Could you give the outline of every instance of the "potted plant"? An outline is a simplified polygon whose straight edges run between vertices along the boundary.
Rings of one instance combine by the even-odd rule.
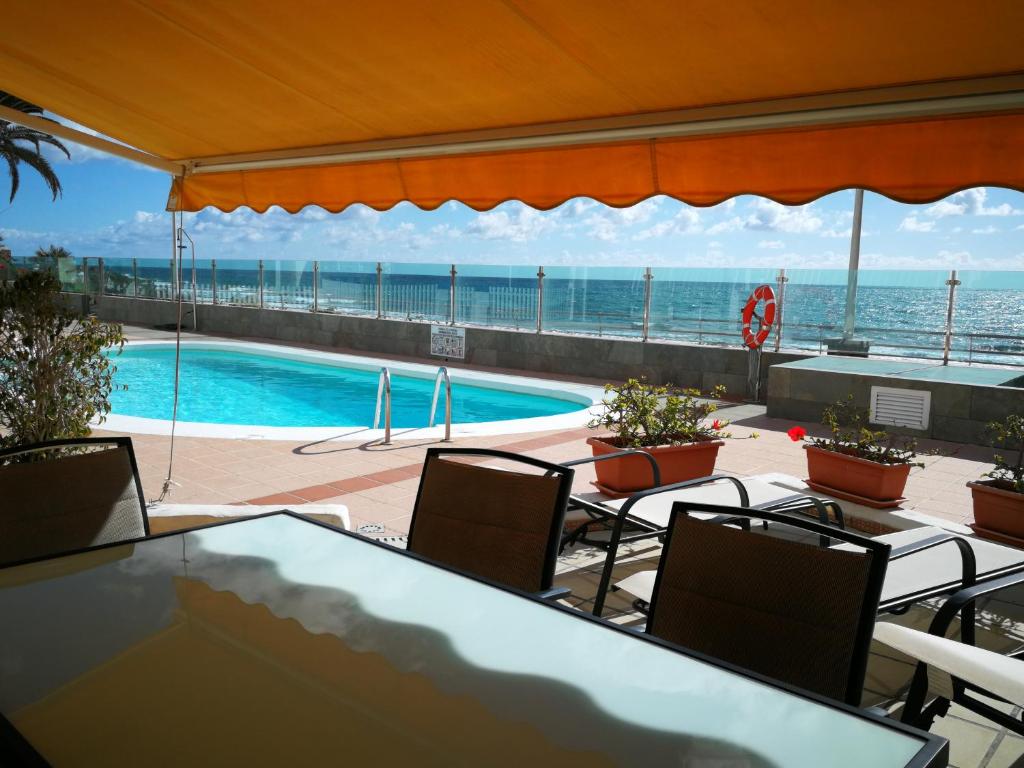
[[[1024,416],[1012,414],[1002,421],[990,422],[987,426],[993,445],[1016,451],[1016,462],[1010,462],[1002,455],[994,455],[995,468],[984,475],[990,480],[967,482],[972,493],[975,522],[971,527],[980,535],[1024,547]]]
[[[896,507],[905,500],[902,496],[911,466],[924,466],[916,461],[916,440],[905,437],[898,442],[885,431],[869,429],[864,411],[854,406],[852,394],[847,399],[829,406],[823,411],[822,421],[832,434],[827,438],[806,437],[806,429],[795,427],[787,432],[793,441],[803,441],[807,453],[808,485],[819,492],[880,509]]]
[[[718,420],[708,423],[704,419],[717,409],[717,404],[701,397],[701,391],[694,389],[675,389],[669,386],[654,386],[641,379],[630,379],[622,385],[608,384],[602,412],[589,423],[590,428],[608,428],[613,434],[587,439],[595,457],[628,449],[635,449],[650,454],[657,462],[663,485],[713,474],[718,449],[725,443],[721,438],[730,436],[723,430],[729,423]],[[639,456],[595,462],[597,477],[595,486],[605,494],[618,497],[653,486],[651,463]],[[720,398],[726,391],[720,386],[709,392],[709,398]]]

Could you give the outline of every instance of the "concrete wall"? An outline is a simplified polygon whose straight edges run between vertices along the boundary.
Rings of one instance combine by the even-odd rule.
[[[488,328],[466,327],[466,364],[613,381],[644,375],[652,382],[707,389],[721,383],[735,396],[745,396],[749,353],[738,345],[733,348],[575,336]],[[388,355],[401,355],[441,361],[429,355],[430,323],[344,315],[228,306],[198,305],[198,331],[207,333],[265,338]],[[166,301],[104,296],[92,307],[102,319],[143,326],[170,324],[176,321],[176,303]],[[804,358],[808,355],[764,352],[761,368],[761,393],[766,391],[769,365]],[[187,315],[184,327],[191,330],[191,316]],[[68,301],[80,301],[78,296],[68,295]]]
[[[931,412],[928,429],[924,431],[889,427],[887,431],[954,442],[986,445],[985,425],[990,421],[1004,419],[1009,413],[1024,413],[1024,389],[1001,386],[981,385],[929,380],[917,380],[848,372],[835,372],[796,368],[776,367],[771,369],[767,389],[767,416],[820,423],[823,408],[852,394],[857,406],[867,410],[870,405],[871,386],[892,387],[931,391]]]

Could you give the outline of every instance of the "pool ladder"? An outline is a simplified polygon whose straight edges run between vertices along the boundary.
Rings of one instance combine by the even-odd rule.
[[[377,429],[380,422],[381,412],[383,402],[384,427],[385,431],[383,445],[391,445],[391,435],[392,391],[390,370],[386,367],[382,367],[380,371],[374,419],[372,428]],[[436,410],[441,380],[445,383],[446,398],[445,403],[445,435],[442,442],[448,442],[451,438],[451,383],[446,367],[440,367],[436,373],[433,395],[429,416],[428,427],[434,427]]]
[[[429,415],[428,427],[433,427],[435,424],[436,410],[441,382],[443,379],[445,386],[445,431],[443,442],[449,442],[451,439],[451,420],[452,398],[450,378],[446,367],[441,366],[436,373],[432,400]]]

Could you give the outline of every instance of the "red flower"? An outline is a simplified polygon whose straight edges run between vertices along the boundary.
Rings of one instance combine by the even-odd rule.
[[[720,420],[715,419],[712,425],[712,429],[716,431],[721,429],[722,425],[720,421]]]
[[[807,434],[806,429],[797,426],[790,429],[787,433],[791,440],[795,442],[801,441]]]

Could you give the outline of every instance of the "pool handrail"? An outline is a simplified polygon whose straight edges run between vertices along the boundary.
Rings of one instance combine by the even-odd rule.
[[[446,397],[445,404],[445,434],[442,442],[451,442],[451,412],[452,402],[451,381],[446,367],[441,366],[436,373],[428,423],[428,427],[435,426],[436,409],[439,393],[440,384],[442,379],[444,380]]]
[[[378,387],[374,419],[373,422],[373,429],[377,429],[381,413],[381,406],[382,394],[384,401],[384,426],[385,432],[383,445],[389,445],[391,442],[391,378],[389,369],[386,366],[381,368],[378,383]]]

